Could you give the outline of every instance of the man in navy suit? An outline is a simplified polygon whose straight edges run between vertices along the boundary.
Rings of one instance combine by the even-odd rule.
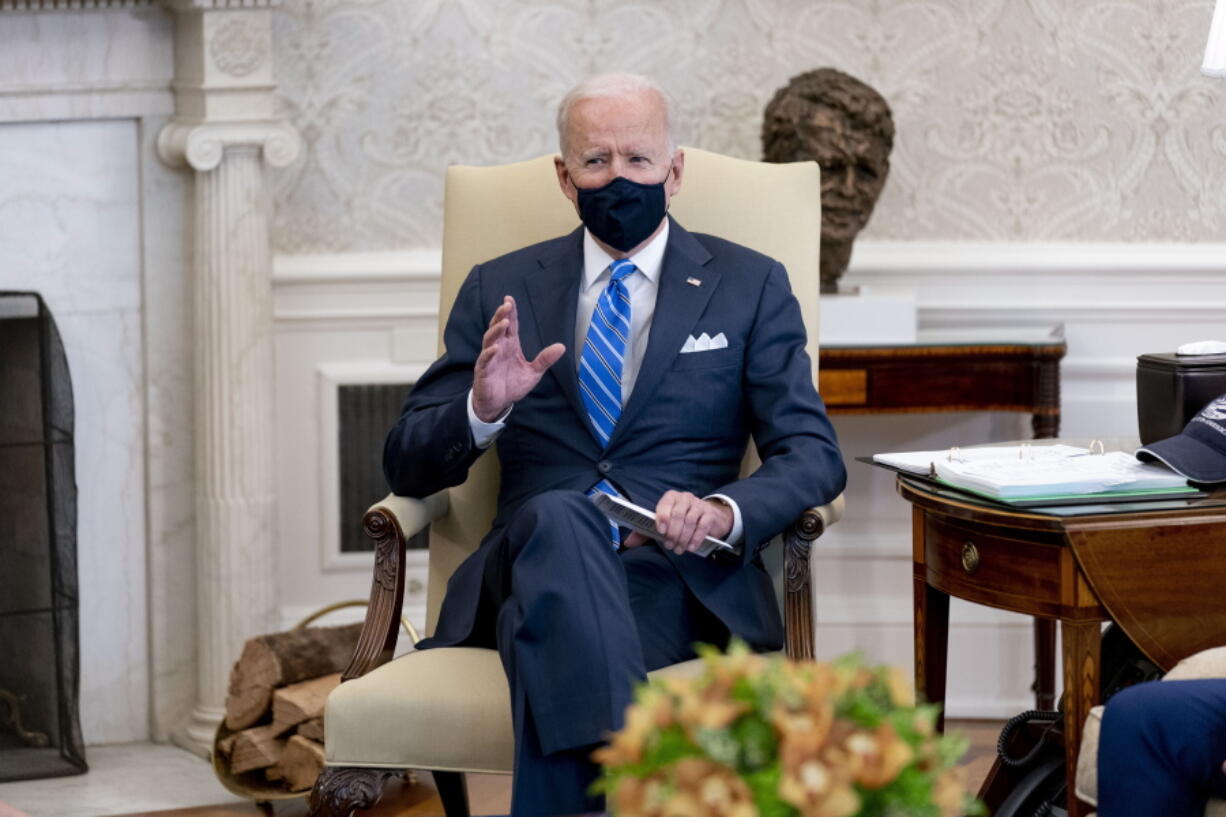
[[[682,186],[685,156],[675,145],[672,114],[666,95],[646,77],[615,73],[588,80],[567,94],[557,113],[562,155],[554,159],[561,192],[575,204],[584,227],[474,267],[458,294],[444,333],[446,353],[418,381],[385,445],[384,469],[393,492],[420,497],[463,482],[471,464],[496,440],[502,475],[496,519],[478,550],[452,574],[435,633],[420,648],[465,644],[498,647],[510,684],[517,747],[511,812],[518,816],[592,812],[602,804],[585,793],[596,771],[588,756],[607,732],[619,728],[634,686],[648,671],[693,657],[694,642],[723,643],[734,634],[760,649],[778,649],[784,636],[776,601],[758,552],[807,507],[825,504],[842,492],[846,476],[835,436],[813,384],[801,314],[780,263],[713,236],[691,234],[667,215],[667,202]],[[613,493],[656,511],[657,537],[619,533],[591,502],[593,492]],[[693,554],[708,534],[736,544],[738,555],[704,558]],[[752,476],[738,478],[742,456],[751,437],[764,463]]]

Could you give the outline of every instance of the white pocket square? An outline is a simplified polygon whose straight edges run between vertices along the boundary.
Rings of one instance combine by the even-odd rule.
[[[728,344],[725,335],[721,332],[712,337],[705,332],[696,338],[692,335],[688,336],[679,353],[689,353],[709,351],[720,349],[727,348]]]

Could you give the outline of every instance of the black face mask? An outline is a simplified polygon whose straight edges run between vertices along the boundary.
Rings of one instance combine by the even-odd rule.
[[[582,222],[598,239],[624,253],[637,246],[654,232],[667,212],[664,181],[654,184],[641,184],[619,176],[602,187],[590,189],[576,187],[579,211]]]

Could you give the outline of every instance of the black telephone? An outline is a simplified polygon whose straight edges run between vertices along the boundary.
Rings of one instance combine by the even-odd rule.
[[[1063,708],[1062,703],[1056,711],[1029,710],[1011,718],[1002,730],[997,746],[998,764],[1009,768],[1011,778],[1017,781],[995,807],[989,802],[992,817],[1067,817],[1066,800],[1068,787],[1064,751]],[[1127,636],[1117,625],[1111,624],[1102,634],[1100,700],[1104,703],[1123,688],[1139,683],[1160,679],[1163,673]]]

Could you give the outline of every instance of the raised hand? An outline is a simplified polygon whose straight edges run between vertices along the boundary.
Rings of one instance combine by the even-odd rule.
[[[725,505],[700,498],[692,493],[670,490],[663,494],[656,507],[656,528],[661,546],[680,554],[697,550],[707,536],[725,540],[731,532],[734,522],[732,510]],[[645,545],[650,539],[637,532],[631,532],[623,545],[629,548]]]
[[[484,422],[491,422],[504,414],[512,404],[521,399],[535,387],[546,370],[565,354],[565,345],[557,343],[545,348],[531,361],[525,360],[519,338],[517,308],[513,298],[508,295],[493,315],[483,339],[483,348],[475,364],[472,400],[475,415]]]

